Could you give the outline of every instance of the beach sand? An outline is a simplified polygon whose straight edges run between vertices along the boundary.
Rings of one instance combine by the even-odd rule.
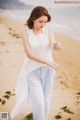
[[[58,51],[55,51],[53,54],[55,62],[56,62],[60,65],[57,71],[57,75],[52,99],[51,100],[51,108],[49,116],[49,120],[56,120],[55,116],[58,115],[59,115],[63,118],[60,118],[60,120],[79,120],[80,118],[80,62],[80,41],[74,40],[66,36],[62,35],[58,33],[54,33],[55,39],[56,41],[60,41],[62,45],[62,49]],[[15,95],[12,96],[11,95],[10,99],[6,99],[2,96],[4,96],[6,91],[11,91],[13,95],[14,93],[15,94],[15,90],[16,82],[17,81],[21,66],[23,62],[25,54],[24,49],[22,45],[22,41],[20,35],[20,30],[23,29],[24,23],[25,25],[24,21],[18,20],[19,19],[14,19],[9,16],[5,14],[1,14],[0,17],[0,74],[0,97],[2,100],[6,100],[6,102],[3,106],[1,102],[0,103],[0,112],[10,112],[15,104],[16,103],[16,99]],[[24,110],[16,117],[19,118],[24,118],[28,113],[33,112],[30,110]],[[68,109],[75,114],[72,114],[67,112],[68,110],[66,109]],[[65,107],[64,109],[60,109],[63,107]],[[67,119],[70,118],[72,119]]]

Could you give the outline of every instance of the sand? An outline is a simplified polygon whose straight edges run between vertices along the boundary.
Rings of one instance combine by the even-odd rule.
[[[62,35],[58,33],[54,33],[55,39],[56,41],[60,41],[62,45],[62,49],[58,51],[55,51],[53,54],[55,62],[59,63],[60,66],[57,71],[57,75],[52,99],[51,100],[51,110],[49,116],[49,120],[56,120],[55,116],[58,115],[59,115],[63,118],[60,118],[60,120],[79,120],[80,118],[80,63],[79,65],[80,59],[80,41],[70,38],[64,35]],[[16,99],[15,95],[12,96],[11,95],[10,99],[6,99],[2,96],[4,96],[6,91],[11,91],[13,95],[14,93],[15,94],[15,90],[16,82],[17,81],[21,66],[23,62],[25,54],[20,35],[20,30],[23,29],[24,23],[25,25],[24,21],[18,20],[19,19],[14,19],[9,16],[5,14],[1,14],[0,17],[0,98],[6,100],[6,102],[3,106],[1,102],[0,103],[0,112],[10,112],[15,104],[16,103]],[[16,117],[21,119],[24,118],[29,112],[33,112],[30,110],[24,110]],[[67,106],[66,109],[69,108],[71,112],[75,113],[73,114],[65,112],[63,109],[60,108]],[[67,118],[72,118],[70,119]]]

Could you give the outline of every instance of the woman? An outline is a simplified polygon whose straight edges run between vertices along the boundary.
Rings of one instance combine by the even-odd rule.
[[[50,21],[51,19],[51,17],[48,12],[47,9],[41,6],[39,6],[33,9],[29,18],[27,21],[27,29],[25,30],[21,33],[22,35],[23,44],[26,55],[19,77],[16,88],[16,92],[17,102],[11,113],[11,117],[12,119],[23,109],[21,108],[27,107],[29,99],[29,95],[30,96],[32,101],[33,119],[36,120],[47,120],[50,109],[50,103],[52,91],[52,88],[56,73],[55,70],[58,66],[57,64],[53,62],[52,53],[53,49],[59,50],[61,47],[60,43],[59,42],[55,42],[53,38],[52,39],[51,31],[46,27],[46,23]]]

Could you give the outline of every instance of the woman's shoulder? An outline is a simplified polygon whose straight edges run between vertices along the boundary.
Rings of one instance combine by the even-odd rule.
[[[28,28],[27,27],[25,28],[26,27],[22,27],[20,31],[20,34],[21,38],[24,38],[25,36],[28,37]]]

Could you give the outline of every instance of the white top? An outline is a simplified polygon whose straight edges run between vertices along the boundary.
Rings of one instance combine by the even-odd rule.
[[[43,66],[46,65],[35,61],[28,58],[26,54],[26,56],[25,59],[21,68],[21,69],[18,81],[17,80],[16,91],[17,103],[18,105],[16,106],[20,107],[15,111],[19,112],[21,110],[18,110],[23,108],[21,107],[25,108],[23,107],[27,106],[28,103],[29,93],[27,79],[27,75],[32,71],[33,71],[38,68]],[[32,50],[35,54],[41,58],[42,58],[49,61],[53,61],[52,54],[52,50],[49,45],[49,36],[49,32],[47,28],[43,28],[43,32],[37,35],[35,35],[33,31],[31,30],[33,29],[29,29],[27,28],[26,30],[28,34],[29,39],[28,40],[30,44]],[[51,45],[53,40],[54,43],[54,38],[52,41],[50,39],[51,43],[50,43]]]
[[[31,30],[33,29],[27,29],[27,33],[28,33],[29,40],[28,40],[30,44],[32,50],[35,54],[36,55],[39,57],[49,61],[53,61],[52,54],[52,50],[49,45],[49,44],[48,30],[47,29],[43,29],[43,33],[38,34],[40,35],[35,35],[33,31]],[[27,68],[28,68],[27,72],[30,72],[37,68],[42,67],[40,66],[44,66],[45,65],[36,61],[30,60],[32,59],[27,58]]]

